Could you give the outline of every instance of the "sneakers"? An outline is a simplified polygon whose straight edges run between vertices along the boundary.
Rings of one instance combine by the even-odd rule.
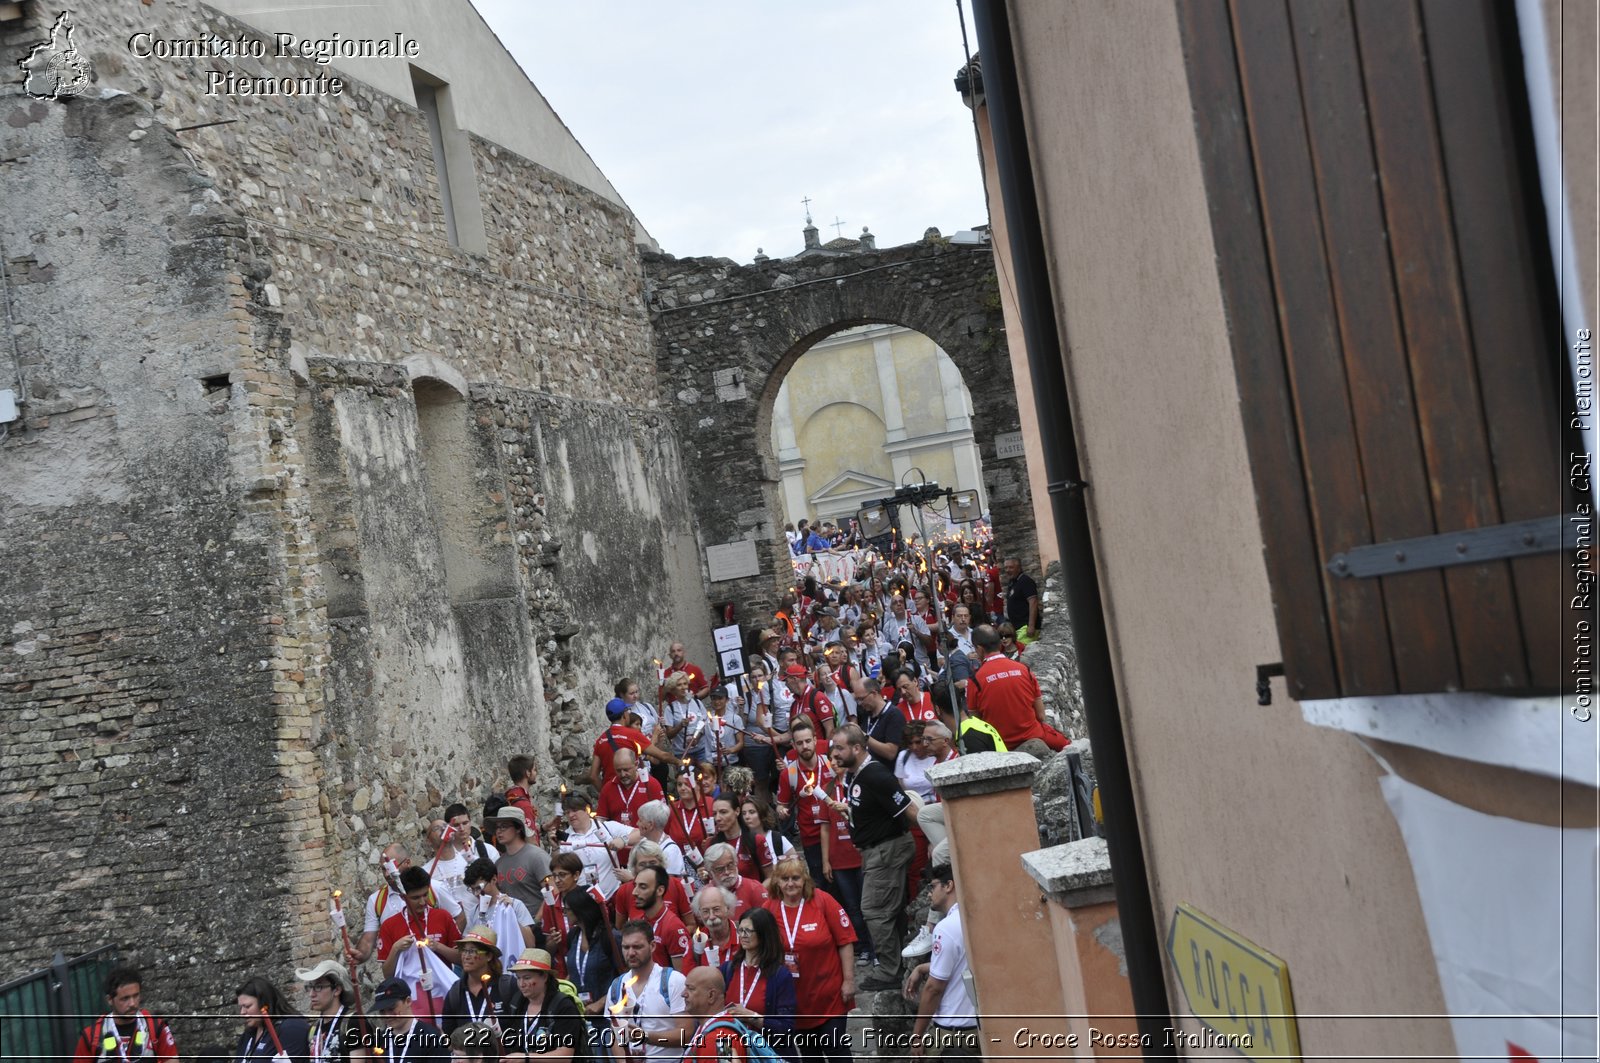
[[[869,966],[875,962],[872,957],[864,953],[858,953],[855,960],[856,966],[860,967],[865,966]]]
[[[919,959],[932,953],[933,937],[925,923],[920,929],[916,937],[901,950],[902,957],[908,959]]]

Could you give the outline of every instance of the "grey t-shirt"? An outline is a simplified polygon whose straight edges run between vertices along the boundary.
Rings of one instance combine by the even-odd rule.
[[[523,902],[531,914],[537,917],[542,905],[542,884],[550,870],[550,856],[541,848],[530,844],[526,844],[514,854],[508,853],[502,854],[496,864],[498,887],[505,893]]]

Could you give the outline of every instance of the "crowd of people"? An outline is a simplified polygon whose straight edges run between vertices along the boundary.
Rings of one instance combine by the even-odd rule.
[[[554,801],[538,801],[533,757],[511,757],[506,788],[490,796],[478,815],[459,801],[426,827],[420,863],[400,841],[382,850],[382,883],[348,920],[340,892],[331,899],[337,954],[296,974],[306,1007],[294,1008],[274,981],[252,976],[234,994],[243,1029],[228,1059],[318,1063],[386,1057],[398,1061],[564,1059],[645,1063],[738,1058],[843,1061],[852,1055],[844,1018],[860,992],[899,991],[919,1003],[908,1055],[977,1058],[977,1032],[944,814],[928,772],[961,753],[1023,748],[1045,755],[1069,743],[1052,725],[1018,642],[1039,630],[1038,589],[1014,558],[997,567],[984,539],[960,537],[934,544],[851,550],[851,578],[822,582],[799,560],[796,584],[768,626],[750,633],[743,676],[709,675],[674,641],[649,687],[632,676],[618,679],[585,775],[559,781]],[[122,967],[106,983],[107,1012],[80,1037],[75,1063],[177,1056],[171,1029],[141,1008],[141,974]],[[906,926],[924,882],[928,887],[927,921]]]

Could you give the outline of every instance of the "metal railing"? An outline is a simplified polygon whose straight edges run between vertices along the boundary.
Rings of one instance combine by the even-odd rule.
[[[106,945],[69,960],[57,950],[50,966],[0,984],[0,1045],[7,1060],[38,1061],[71,1060],[75,1042],[84,1027],[104,1011],[103,982],[118,959],[118,946]]]

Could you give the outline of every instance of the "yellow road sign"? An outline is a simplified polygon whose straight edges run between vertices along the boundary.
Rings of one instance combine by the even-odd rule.
[[[1282,960],[1184,903],[1175,908],[1166,947],[1192,1012],[1215,1036],[1206,1038],[1207,1047],[1229,1046],[1249,1058],[1299,1061],[1300,1047],[1287,966]]]

